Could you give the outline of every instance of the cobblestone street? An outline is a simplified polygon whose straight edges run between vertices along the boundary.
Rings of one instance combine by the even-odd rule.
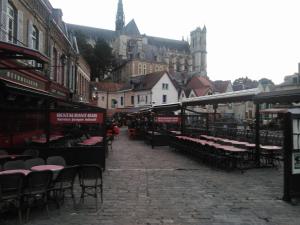
[[[248,170],[243,175],[240,171],[232,172],[226,172],[207,167],[187,156],[173,150],[168,147],[158,147],[154,149],[140,141],[129,141],[124,129],[121,134],[113,143],[113,150],[110,150],[107,162],[107,168],[104,174],[104,202],[101,208],[95,213],[94,199],[89,199],[77,209],[73,209],[71,200],[67,199],[61,210],[57,210],[54,206],[50,207],[50,214],[48,219],[46,211],[35,209],[28,224],[41,225],[72,225],[79,224],[120,225],[135,225],[139,224],[148,225],[207,225],[270,225],[300,225],[300,205],[293,206],[280,200],[283,193],[282,187],[283,175],[281,170],[273,169],[262,169]],[[16,224],[16,220],[10,220],[4,222],[0,221],[1,225]]]

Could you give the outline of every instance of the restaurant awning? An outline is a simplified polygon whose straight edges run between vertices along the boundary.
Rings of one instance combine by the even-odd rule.
[[[0,59],[3,60],[15,59],[32,60],[36,61],[38,63],[42,64],[42,65],[49,62],[49,58],[38,51],[36,50],[21,46],[14,44],[1,41],[0,42]],[[0,69],[20,69],[24,70],[28,69],[32,69],[34,68],[31,66],[23,66],[25,65],[20,66],[16,66],[13,68],[9,65],[4,65],[4,64],[0,66]],[[40,68],[42,67],[33,67],[36,69]]]
[[[156,105],[152,107],[152,111],[155,112],[172,112],[178,110],[182,109],[181,108],[181,103],[177,102],[177,103],[164,104],[160,105]]]
[[[257,103],[261,104],[264,103],[274,103],[272,104],[278,103],[282,103],[286,104],[291,103],[300,102],[300,87],[299,89],[287,90],[275,91],[263,93],[261,93],[256,96],[255,95],[254,102]]]
[[[17,84],[10,82],[6,82],[0,81],[0,86],[1,90],[11,94],[15,94],[28,96],[35,97],[54,98],[54,96],[48,92],[47,91],[39,90],[31,88]]]
[[[222,103],[242,102],[249,101],[253,101],[254,97],[260,92],[258,88],[253,88],[255,89],[249,89],[240,91],[228,92],[220,94],[210,95],[192,98],[183,101],[182,104],[184,106],[191,106],[210,105]]]

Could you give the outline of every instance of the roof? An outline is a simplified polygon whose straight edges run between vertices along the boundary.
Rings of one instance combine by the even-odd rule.
[[[211,87],[212,89],[213,85],[209,79],[207,78],[209,77],[199,76],[193,76],[189,82],[188,81],[187,88],[196,89],[198,89],[204,87]]]
[[[182,103],[184,106],[188,106],[205,105],[211,104],[226,103],[237,102],[252,101],[257,94],[259,93],[259,89],[255,88],[254,89],[250,89],[239,91],[229,92],[220,94],[210,95],[192,98],[183,101]]]
[[[209,79],[207,78],[209,77],[199,76],[193,76],[188,83],[186,87],[186,90],[193,90],[198,97],[201,96],[206,95],[209,90],[213,90],[213,85]]]
[[[114,92],[122,90],[122,89],[124,85],[124,84],[117,83],[111,82],[91,82],[91,85],[98,88],[96,89],[99,91],[103,91]]]
[[[140,34],[139,30],[133,18],[123,29],[122,32],[123,33],[130,36],[132,35],[135,36],[139,36]]]
[[[176,40],[163,38],[150,36],[147,36],[148,42],[148,44],[153,45],[159,47],[164,47],[173,50],[184,51],[188,53],[190,51],[189,48],[189,43],[185,41]]]
[[[138,76],[132,78],[131,82],[134,86],[134,90],[137,91],[145,90],[149,90],[153,88],[157,82],[161,79],[163,75],[168,74],[166,71],[159,71],[161,72],[156,72],[149,74]]]
[[[286,90],[278,91],[267,92],[261,93],[254,98],[255,103],[285,103],[300,102],[300,89],[294,89],[290,90]]]
[[[228,87],[231,82],[230,80],[225,81],[219,80],[215,81],[213,81],[214,91],[220,93],[225,93]]]
[[[69,31],[74,32],[79,31],[86,35],[87,36],[96,40],[96,39],[101,38],[105,40],[105,41],[109,41],[113,40],[116,36],[117,35],[115,31],[104,29],[91,27],[79,25],[71,24],[67,24]]]
[[[194,89],[195,94],[198,96],[203,96],[208,94],[208,93],[211,89],[211,87],[200,87],[202,88]]]

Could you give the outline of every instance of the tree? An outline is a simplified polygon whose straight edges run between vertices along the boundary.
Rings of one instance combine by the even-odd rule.
[[[265,78],[263,78],[258,81],[258,82],[262,84],[262,85],[266,85],[270,84],[274,86],[275,85],[272,80]]]
[[[94,46],[88,43],[87,42],[85,35],[79,32],[76,33],[78,47],[80,52],[85,59],[88,63],[91,69],[91,77],[93,81],[96,78],[103,79],[105,75],[106,74],[112,70],[114,66],[115,59],[112,53],[112,49],[104,40],[99,38],[96,42]]]
[[[239,78],[235,80],[234,79],[233,86],[233,90],[236,91],[248,89],[257,88],[258,84],[259,83],[255,80],[252,80],[247,77],[243,77]]]

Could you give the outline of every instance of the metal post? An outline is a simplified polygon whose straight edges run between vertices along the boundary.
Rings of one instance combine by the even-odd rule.
[[[284,153],[284,189],[283,200],[289,202],[291,201],[290,189],[291,187],[290,183],[291,183],[292,160],[292,148],[293,150],[292,143],[292,139],[291,141],[292,133],[291,118],[291,114],[287,113],[284,118],[283,123],[284,121],[284,143],[283,147]]]
[[[255,160],[258,167],[260,167],[260,104],[258,104],[260,103],[256,104],[256,109],[255,118],[256,116],[255,125],[255,142],[256,146],[255,151]]]
[[[181,110],[181,133],[183,136],[184,132],[185,120],[185,109],[182,105]]]

